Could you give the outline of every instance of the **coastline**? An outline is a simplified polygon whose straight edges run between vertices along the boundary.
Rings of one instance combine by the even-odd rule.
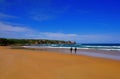
[[[11,49],[8,47],[0,47],[0,79],[120,79],[120,74],[119,76],[120,70],[120,61],[118,60],[114,60],[110,59],[93,57],[87,56],[70,54],[66,54],[54,52],[42,51],[38,51],[22,49]]]
[[[78,55],[82,55],[96,57],[105,58],[117,60],[120,60],[120,51],[112,50],[104,50],[94,49],[90,49],[78,48],[76,54]],[[38,47],[34,46],[36,47],[28,46],[19,46],[17,47],[11,47],[9,48],[16,49],[23,49],[36,50],[41,51],[54,52],[67,54],[75,54],[74,48],[72,52],[73,53],[71,53],[70,48],[56,47]]]

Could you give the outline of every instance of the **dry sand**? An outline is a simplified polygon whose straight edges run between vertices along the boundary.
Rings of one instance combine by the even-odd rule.
[[[79,56],[71,54],[66,54],[51,52],[47,52],[21,49],[10,49],[6,47],[0,47],[0,79],[120,79],[120,61],[108,59],[91,57],[85,56]]]

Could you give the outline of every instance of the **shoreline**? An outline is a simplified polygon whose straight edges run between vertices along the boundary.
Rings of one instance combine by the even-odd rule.
[[[120,60],[120,51],[110,50],[105,50],[91,49],[77,49],[76,55],[77,54],[78,55],[82,55],[94,57],[105,58],[109,59]],[[16,47],[11,47],[9,48],[18,49],[22,49],[35,50],[41,51],[54,52],[68,54],[75,54],[74,49],[73,52],[71,53],[69,48],[55,48],[43,47],[39,48],[41,47],[37,48],[33,48],[21,46],[19,47],[20,46]]]

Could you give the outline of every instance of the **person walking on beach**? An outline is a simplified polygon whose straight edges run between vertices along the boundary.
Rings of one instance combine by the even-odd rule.
[[[75,55],[77,51],[77,47],[75,47],[74,51],[75,49]]]
[[[71,46],[70,51],[72,53],[73,48]]]

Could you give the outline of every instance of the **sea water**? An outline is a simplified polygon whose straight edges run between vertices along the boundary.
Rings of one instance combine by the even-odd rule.
[[[37,44],[39,45],[34,45],[30,47],[36,47],[34,48],[38,47],[36,48],[43,47],[56,48],[67,48],[74,47],[72,48],[77,47],[79,49],[92,49],[105,50],[115,50],[120,51],[120,44]]]
[[[78,50],[81,49],[85,49],[83,50],[88,49],[90,49],[88,50],[93,49],[97,51],[98,49],[98,51],[101,50],[106,50],[103,52],[111,52],[111,51],[119,54],[115,55],[113,54],[111,55],[112,54],[99,53],[101,52],[97,53],[99,52],[96,53],[95,51],[77,51],[77,54],[80,55],[85,55],[97,57],[108,58],[120,60],[120,44],[37,44],[39,45],[25,46],[23,47],[30,48],[42,48],[57,49],[58,51],[70,53],[69,49],[72,47],[73,48],[77,47]]]

